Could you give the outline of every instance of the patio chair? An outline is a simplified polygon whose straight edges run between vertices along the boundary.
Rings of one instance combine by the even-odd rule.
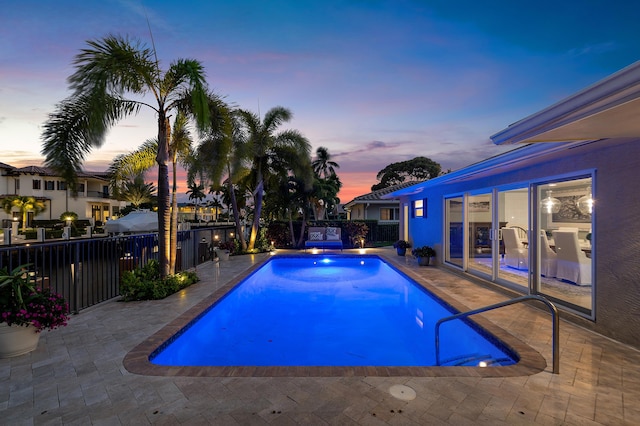
[[[507,266],[522,270],[528,270],[528,251],[520,239],[515,228],[502,228],[502,237],[505,249],[504,261]]]
[[[592,280],[591,261],[581,249],[578,239],[578,233],[571,231],[553,231],[554,240],[557,256],[557,269],[556,278],[565,280],[580,285],[591,285]]]

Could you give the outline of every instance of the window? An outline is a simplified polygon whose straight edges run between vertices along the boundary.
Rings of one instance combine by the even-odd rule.
[[[45,181],[45,190],[54,190],[55,184],[55,182],[53,181]]]
[[[20,181],[19,179],[15,179],[15,187],[16,193],[19,193],[20,187]]]
[[[381,208],[380,211],[380,220],[384,220],[395,221],[399,220],[399,208]]]
[[[40,190],[41,188],[41,180],[39,179],[33,179],[32,184],[32,189],[36,190]]]
[[[84,193],[85,191],[85,184],[83,183],[78,183],[76,186],[76,191],[79,193]]]
[[[57,181],[57,189],[60,190],[65,190],[67,189],[67,185],[66,182],[62,181]]]
[[[427,217],[427,199],[425,198],[426,199],[417,200],[413,201],[413,217],[416,218],[422,217],[425,218]]]

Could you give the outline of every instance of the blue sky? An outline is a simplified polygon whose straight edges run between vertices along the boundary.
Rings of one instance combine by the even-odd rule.
[[[457,169],[508,149],[494,146],[488,137],[516,121],[557,101],[640,59],[640,3],[586,0],[557,2],[361,0],[357,1],[198,1],[102,0],[19,1],[0,0],[0,162],[18,166],[42,163],[40,133],[47,116],[68,93],[66,79],[73,71],[72,58],[91,40],[113,33],[127,35],[151,45],[147,16],[162,68],[178,57],[202,61],[211,88],[237,106],[263,114],[277,104],[291,109],[295,117],[288,125],[302,132],[315,148],[325,146],[340,165],[339,175],[345,186],[340,194],[343,203],[369,190],[378,171],[390,163],[424,155],[440,163],[444,169]],[[131,150],[156,133],[154,116],[148,112],[122,122],[109,133],[102,148],[91,153],[85,168],[103,171],[114,156]]]

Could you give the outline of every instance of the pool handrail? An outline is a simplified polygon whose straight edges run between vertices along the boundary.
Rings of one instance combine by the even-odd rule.
[[[558,311],[555,305],[547,299],[538,295],[526,295],[480,308],[460,313],[440,319],[436,322],[435,329],[435,339],[436,365],[440,365],[439,346],[440,348],[439,329],[441,324],[447,321],[464,318],[498,308],[511,305],[529,300],[536,300],[545,304],[550,310],[552,317],[552,342],[553,374],[559,374],[559,320]]]

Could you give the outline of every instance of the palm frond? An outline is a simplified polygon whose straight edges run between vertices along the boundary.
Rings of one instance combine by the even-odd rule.
[[[153,56],[153,51],[137,40],[132,40],[114,35],[110,35],[100,40],[91,40],[87,42],[89,47],[82,50],[74,59],[75,73],[69,77],[69,85],[76,95],[81,95],[92,92],[112,93],[121,95],[126,92],[141,93],[154,89],[158,71]]]
[[[139,104],[103,94],[90,94],[81,96],[71,96],[57,105],[57,111],[49,115],[48,119],[44,124],[42,153],[45,157],[45,165],[55,170],[70,184],[76,183],[76,177],[87,154],[95,147],[100,147],[103,143],[106,132],[113,123],[124,116],[136,113],[139,108]]]
[[[161,86],[163,93],[173,97],[167,99],[167,109],[176,108],[183,103],[185,91],[176,90],[182,86],[186,86],[188,90],[190,102],[190,106],[189,110],[194,118],[199,129],[205,129],[209,124],[209,94],[207,90],[206,77],[203,66],[199,61],[187,59],[180,59],[172,63],[162,79]]]

